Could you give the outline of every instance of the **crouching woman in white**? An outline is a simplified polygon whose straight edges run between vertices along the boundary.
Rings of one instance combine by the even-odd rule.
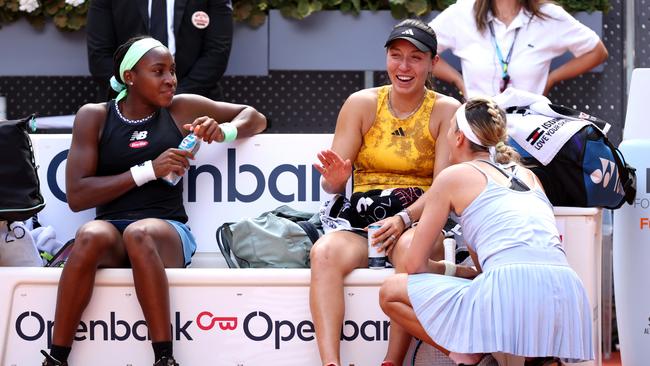
[[[380,298],[382,308],[389,317],[412,334],[446,353],[458,364],[497,365],[490,353],[500,352],[526,357],[526,365],[557,365],[561,360],[575,362],[593,359],[590,307],[581,281],[568,264],[560,240],[551,205],[533,173],[515,163],[519,156],[503,142],[507,139],[505,115],[493,102],[475,98],[459,108],[447,135],[452,163],[460,163],[444,169],[433,182],[424,210],[407,253],[406,274],[398,274],[386,280],[381,289]],[[453,266],[428,261],[434,242],[451,211],[459,216],[465,239],[480,273],[473,281],[440,274],[453,272]],[[494,164],[490,159],[490,148],[495,149]]]

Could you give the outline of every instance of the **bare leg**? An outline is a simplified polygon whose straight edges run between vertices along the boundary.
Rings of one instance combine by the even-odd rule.
[[[55,323],[52,341],[55,345],[67,347],[71,346],[83,312],[91,299],[96,271],[100,267],[124,267],[127,262],[126,252],[120,234],[114,226],[104,221],[91,221],[80,228],[77,233],[72,253],[65,265],[59,282],[55,315]]]
[[[124,242],[133,270],[135,289],[153,342],[172,341],[170,326],[170,308],[168,282],[165,270],[166,267],[182,267],[184,263],[182,247],[180,238],[173,226],[163,220],[157,219],[144,219],[129,225],[124,232]]]
[[[384,360],[392,362],[395,365],[402,365],[405,356],[411,341],[411,335],[395,321],[391,321],[388,348]],[[405,273],[404,262],[405,255],[412,239],[414,230],[410,229],[402,234],[392,250],[390,257],[391,262],[393,265],[396,273]]]
[[[409,299],[407,290],[408,278],[406,274],[397,274],[385,280],[380,290],[380,304],[384,312],[390,317],[392,322],[398,323],[401,326],[410,334],[435,347],[448,356],[450,352],[438,345],[432,340],[421,325],[416,316]]]
[[[391,316],[391,321],[389,341],[387,352],[384,360],[392,362],[395,365],[402,365],[405,356],[411,341],[411,336],[398,322],[394,321]],[[406,252],[411,242],[414,233],[414,229],[409,229],[402,234],[391,253],[390,258],[396,273],[405,273],[405,260]],[[441,235],[436,245],[432,259],[439,260],[444,254],[444,248],[442,244],[442,237]]]
[[[332,363],[340,365],[340,337],[344,314],[343,280],[353,269],[367,266],[367,240],[359,235],[348,232],[334,232],[324,236],[317,241],[311,250],[311,272],[310,295],[310,307],[321,359],[324,364]]]

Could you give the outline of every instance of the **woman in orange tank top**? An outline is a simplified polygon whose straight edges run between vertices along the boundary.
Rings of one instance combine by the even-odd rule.
[[[436,37],[434,31],[421,21],[410,19],[397,24],[392,30],[386,43],[386,66],[391,85],[361,90],[349,96],[340,111],[331,148],[318,153],[319,163],[313,165],[322,175],[321,185],[329,193],[343,193],[348,180],[354,172],[353,192],[361,193],[372,189],[417,188],[427,189],[436,174],[449,165],[449,150],[445,137],[451,119],[460,103],[454,99],[427,89],[426,84],[439,58],[436,54]],[[366,237],[350,230],[340,230],[327,233],[316,242],[311,251],[310,304],[322,365],[340,365],[340,337],[344,314],[343,280],[353,269],[368,267],[368,249]],[[410,221],[419,219],[423,206],[425,193],[401,212],[380,220],[381,227],[372,238],[386,254],[397,272],[404,272],[404,253],[412,237]],[[410,341],[410,336],[396,324],[391,324],[389,347],[382,366],[401,365]],[[440,250],[435,256],[442,256]],[[459,274],[465,269],[459,267]]]

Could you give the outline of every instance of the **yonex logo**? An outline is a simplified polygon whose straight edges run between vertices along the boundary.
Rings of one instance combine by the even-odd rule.
[[[414,31],[413,33],[412,29],[406,29],[408,30],[404,30],[401,34],[404,34],[414,36]]]
[[[617,193],[624,194],[622,187],[618,178],[618,173],[616,170],[616,166],[614,162],[604,158],[600,158],[602,168],[594,170],[590,175],[592,182],[596,184],[602,184],[603,188],[609,187],[608,186],[613,177],[614,178],[615,184],[614,189]]]

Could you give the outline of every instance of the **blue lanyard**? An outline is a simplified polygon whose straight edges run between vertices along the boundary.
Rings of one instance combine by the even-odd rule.
[[[494,46],[501,65],[502,71],[502,79],[509,79],[508,68],[511,59],[514,46],[517,37],[520,29],[520,27],[516,28],[514,38],[507,55],[506,59],[504,60],[502,53],[497,43],[495,33],[492,22],[488,23],[491,35],[492,41]]]

